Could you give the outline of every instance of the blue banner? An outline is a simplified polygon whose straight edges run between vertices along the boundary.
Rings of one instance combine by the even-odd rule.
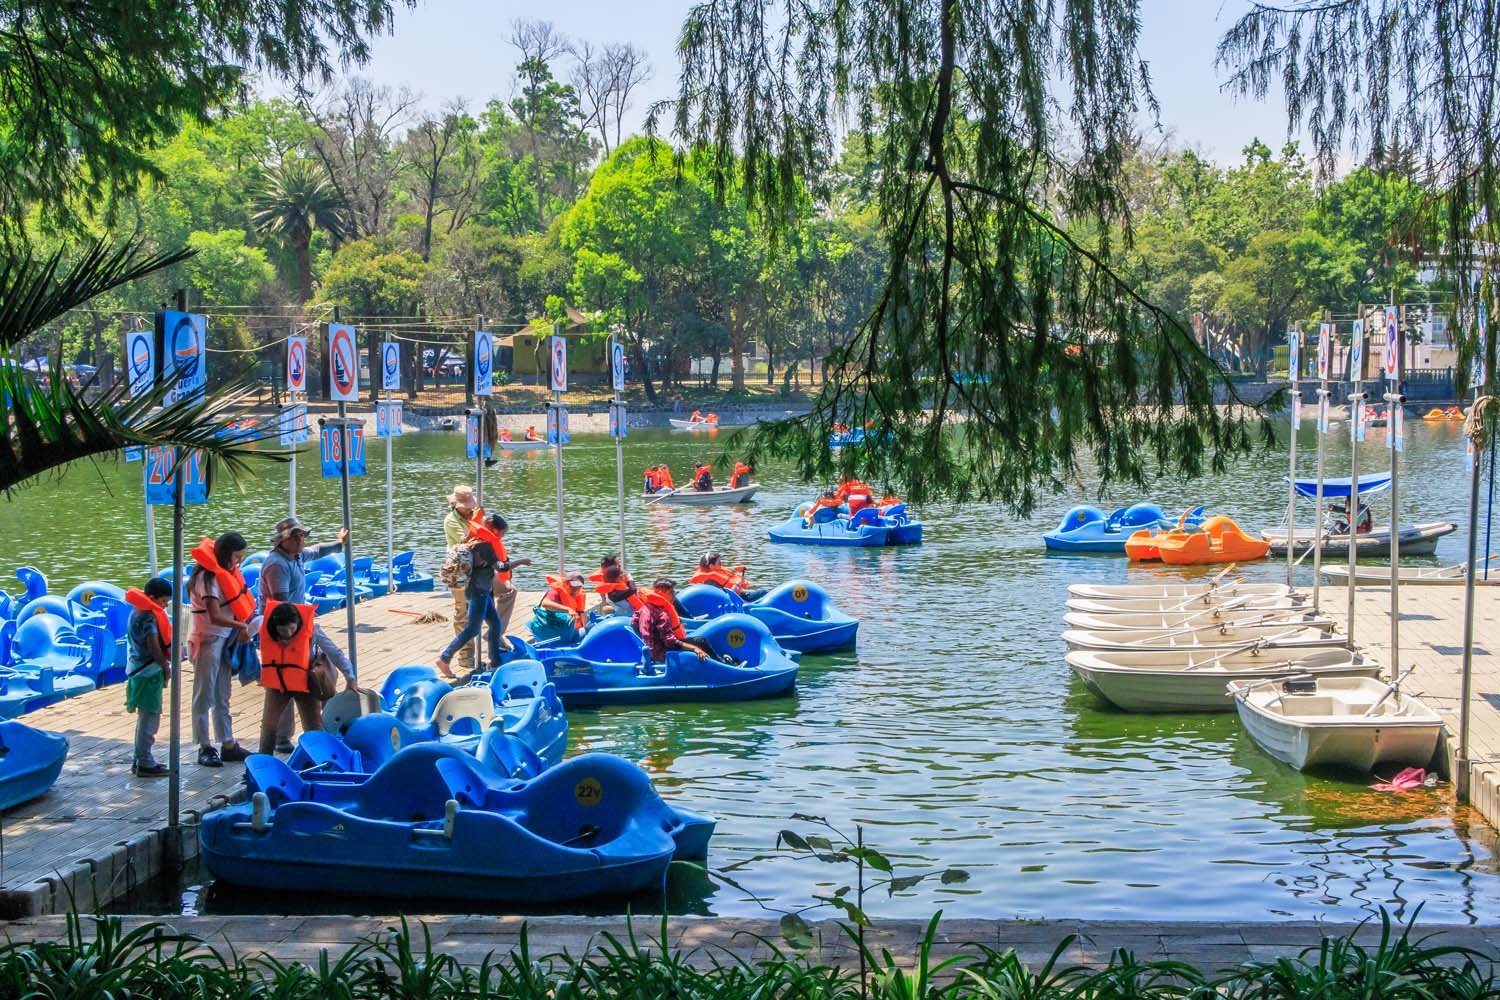
[[[126,462],[137,462],[142,460],[144,456],[144,450],[142,446],[129,446],[124,449],[124,458]]]
[[[381,386],[384,391],[397,391],[401,388],[400,381],[400,347],[399,342],[393,341],[382,342],[381,355]]]
[[[376,414],[376,434],[377,438],[401,436],[402,432],[403,413],[401,401],[378,402]]]
[[[627,437],[628,425],[624,404],[611,404],[609,410],[609,437],[622,440]]]
[[[320,430],[320,452],[321,470],[323,478],[339,478],[341,474],[341,465],[346,444],[348,453],[347,459],[348,473],[351,477],[365,475],[366,470],[364,440],[364,428],[360,423],[341,428],[338,424],[325,424]]]
[[[130,394],[132,398],[138,398],[149,393],[155,385],[157,368],[154,333],[146,331],[132,331],[125,335],[124,355]]]
[[[475,412],[466,415],[466,425],[465,437],[466,447],[465,454],[468,459],[478,459],[478,444],[480,436],[481,416]],[[485,459],[491,458],[493,454],[493,442],[485,441],[484,454]]]
[[[175,377],[177,381],[165,400],[169,403],[200,398],[206,390],[206,316],[165,309],[162,314],[164,335],[161,366],[163,377]]]
[[[291,447],[309,440],[310,434],[307,408],[306,404],[295,404],[281,408],[278,415],[279,435],[280,443],[284,446]]]
[[[174,502],[174,482],[173,471],[176,453],[175,448],[164,447],[146,449],[144,471],[146,502],[151,505],[171,506]],[[194,450],[187,453],[182,466],[182,473],[184,477],[184,504],[202,504],[208,501],[208,486],[207,463],[202,451]]]
[[[483,396],[493,395],[494,369],[494,355],[493,334],[488,331],[476,331],[473,337],[473,348],[471,362],[473,394]]]
[[[558,445],[560,436],[562,444],[567,444],[570,440],[568,429],[567,408],[563,407],[550,407],[548,411],[547,436],[547,444]]]

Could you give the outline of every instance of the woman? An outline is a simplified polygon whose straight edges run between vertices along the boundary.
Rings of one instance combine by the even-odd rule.
[[[601,559],[600,569],[589,576],[595,584],[595,592],[600,594],[603,602],[600,609],[602,613],[630,614],[642,607],[642,599],[632,579],[622,568],[619,557],[615,555],[607,555]]]
[[[735,488],[744,488],[750,485],[751,466],[741,461],[736,461],[733,471],[731,482],[731,486]]]
[[[236,532],[226,532],[213,541],[205,536],[191,554],[197,567],[186,586],[192,614],[188,653],[194,667],[191,706],[192,735],[199,748],[197,761],[200,766],[218,768],[225,762],[241,762],[249,755],[234,739],[230,701],[233,677],[225,652],[229,644],[251,642],[256,603],[239,568],[248,547],[244,537]],[[210,721],[222,748],[216,751],[211,738]]]
[[[707,583],[737,594],[747,603],[757,600],[766,594],[766,589],[750,590],[743,566],[737,566],[730,570],[723,566],[720,554],[716,551],[711,551],[704,554],[700,559],[697,571],[690,577],[689,582],[694,584]]]
[[[510,559],[504,548],[503,535],[509,526],[504,518],[495,513],[481,521],[471,522],[465,545],[470,548],[472,568],[465,590],[467,602],[467,625],[440,654],[435,666],[445,678],[456,679],[457,675],[450,669],[449,661],[456,652],[478,637],[483,624],[489,624],[488,643],[491,670],[499,667],[503,651],[509,651],[509,643],[504,641],[504,633],[515,598],[514,588],[509,582],[512,569],[531,564],[529,559]],[[497,581],[503,589],[505,613],[503,618],[497,607],[496,591]],[[483,664],[476,664],[477,669],[483,669]]]
[[[587,600],[584,591],[585,580],[578,571],[570,571],[561,577],[547,576],[549,587],[535,610],[531,630],[535,639],[556,646],[569,646],[578,642],[587,624],[585,609]]]

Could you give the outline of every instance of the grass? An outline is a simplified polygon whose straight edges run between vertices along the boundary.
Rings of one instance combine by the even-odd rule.
[[[1438,1000],[1500,996],[1490,956],[1424,941],[1384,916],[1379,942],[1368,946],[1346,938],[1328,939],[1296,956],[1211,971],[1168,960],[1145,960],[1118,950],[1103,969],[1067,965],[1062,959],[1075,940],[1066,937],[1041,967],[1032,970],[1012,951],[973,946],[939,963],[933,959],[939,919],[934,917],[916,955],[903,963],[887,952],[866,953],[867,980],[848,970],[822,965],[763,940],[758,960],[659,949],[634,937],[602,936],[602,944],[586,955],[533,955],[524,932],[518,949],[467,967],[435,949],[424,927],[416,931],[404,920],[389,932],[341,953],[324,952],[314,964],[290,963],[263,956],[246,957],[174,932],[165,924],[149,924],[126,932],[118,918],[70,918],[62,941],[0,947],[0,998],[204,1000],[490,1000],[601,1000],[617,998],[697,1000],[1143,1000]]]

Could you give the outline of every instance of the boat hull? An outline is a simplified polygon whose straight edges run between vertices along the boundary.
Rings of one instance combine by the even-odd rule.
[[[673,429],[696,432],[717,430],[724,426],[717,422],[697,421],[686,420],[675,418],[669,418],[669,424]]]
[[[1251,596],[1258,597],[1285,597],[1291,590],[1282,584],[1240,584],[1180,583],[1174,582],[1161,584],[1128,584],[1116,585],[1094,584],[1072,584],[1069,588],[1069,596],[1094,600],[1118,600],[1151,599],[1185,600],[1212,594],[1227,594],[1234,598]]]
[[[1400,551],[1402,555],[1432,555],[1439,539],[1455,531],[1457,526],[1450,522],[1429,522],[1402,527],[1400,534]],[[1390,528],[1379,528],[1368,533],[1357,535],[1355,545],[1358,558],[1390,556]],[[1322,552],[1324,556],[1347,557],[1349,549],[1349,535],[1323,535]],[[1288,545],[1287,532],[1283,527],[1263,530],[1262,535],[1269,544],[1271,553],[1285,554]],[[1313,547],[1314,533],[1312,529],[1298,529],[1292,541],[1295,555],[1300,555]]]
[[[1210,656],[1215,650],[1261,640],[1266,650],[1333,648],[1344,646],[1344,638],[1316,628],[1272,624],[1237,627],[1231,625],[1195,627],[1190,634],[1175,629],[1101,630],[1068,629],[1061,634],[1070,649],[1083,649],[1172,653],[1189,650]]]
[[[1233,594],[1219,594],[1211,593],[1192,598],[1128,598],[1101,600],[1071,597],[1066,602],[1066,607],[1072,611],[1105,614],[1146,612],[1151,613],[1176,613],[1189,614],[1207,612],[1222,608],[1226,611],[1248,611],[1252,613],[1265,613],[1271,611],[1285,611],[1289,613],[1302,610],[1306,603],[1299,597],[1269,595],[1240,597]]]
[[[1257,693],[1253,690],[1233,699],[1240,719],[1250,737],[1270,755],[1299,770],[1330,769],[1351,770],[1366,774],[1381,765],[1427,766],[1435,755],[1442,728],[1441,720],[1422,705],[1419,713],[1409,719],[1400,716],[1361,718],[1361,710],[1378,697],[1384,686],[1372,680],[1366,687],[1370,692],[1370,701],[1355,706],[1352,714],[1338,715],[1320,714],[1297,717],[1300,706],[1310,700],[1307,696],[1284,695],[1279,703],[1272,692]],[[1345,682],[1319,680],[1319,692]],[[1270,709],[1271,704],[1284,705],[1291,716]],[[1313,696],[1312,700],[1329,701],[1326,697]],[[1405,698],[1400,695],[1391,695],[1392,700]],[[1405,707],[1413,707],[1407,699]]]
[[[0,738],[7,751],[0,759],[0,810],[8,809],[40,797],[50,789],[58,777],[68,752],[68,743],[65,737],[35,729],[17,722],[0,723]]]
[[[795,515],[780,525],[768,531],[769,541],[776,543],[803,544],[842,547],[880,547],[886,545],[890,528],[868,524],[862,524],[852,528],[847,527],[847,520],[816,522],[809,526],[805,525],[802,516]]]
[[[1235,707],[1225,688],[1230,680],[1258,681],[1291,676],[1377,676],[1381,666],[1373,660],[1340,650],[1273,650],[1258,654],[1232,654],[1211,667],[1195,669],[1165,667],[1156,653],[1103,653],[1096,651],[1077,651],[1067,654],[1067,663],[1086,686],[1105,702],[1124,711],[1143,713],[1192,713],[1233,711]],[[1200,662],[1212,654],[1199,654]]]
[[[536,451],[548,449],[552,447],[548,442],[541,440],[534,441],[528,440],[502,441],[492,443],[495,447],[503,451],[513,452]]]
[[[1467,575],[1461,566],[1436,568],[1416,568],[1404,567],[1397,570],[1400,586],[1463,586]],[[1389,586],[1390,580],[1389,567],[1373,566],[1360,566],[1356,568],[1355,583],[1359,586]],[[1347,585],[1349,577],[1348,566],[1325,566],[1321,567],[1323,576],[1332,583]],[[1489,580],[1477,575],[1475,582],[1477,586],[1500,586],[1500,572],[1496,572]]]
[[[760,484],[753,484],[745,487],[716,489],[711,491],[696,491],[689,488],[675,493],[665,494],[643,494],[641,498],[649,503],[664,505],[708,506],[748,502],[760,488]]]
[[[1307,615],[1296,609],[1283,612],[1234,609],[1217,613],[1204,614],[1200,612],[1184,613],[1140,612],[1120,614],[1102,614],[1072,611],[1064,615],[1064,622],[1072,628],[1100,631],[1177,628],[1224,624],[1235,626],[1275,623],[1287,628],[1295,624],[1306,627],[1327,628],[1333,626],[1330,618]]]

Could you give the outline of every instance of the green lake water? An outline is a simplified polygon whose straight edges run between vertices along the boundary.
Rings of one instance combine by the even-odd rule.
[[[1242,732],[1235,716],[1139,716],[1103,709],[1068,672],[1059,633],[1069,583],[1160,580],[1178,573],[1128,567],[1123,558],[1046,555],[1039,539],[1074,502],[1124,505],[1136,497],[1051,496],[1029,522],[987,504],[925,508],[926,542],[921,547],[871,551],[771,545],[764,532],[813,492],[783,468],[764,467],[756,503],[741,508],[647,509],[636,496],[642,466],[666,460],[683,480],[694,460],[720,447],[668,432],[634,432],[626,445],[628,563],[636,578],[688,574],[701,551],[716,547],[761,583],[806,576],[827,586],[841,608],[863,619],[858,654],[805,658],[796,697],[742,704],[661,706],[571,713],[570,753],[608,750],[643,764],[669,799],[718,817],[710,863],[773,906],[797,906],[846,882],[851,871],[774,852],[779,829],[811,830],[794,813],[816,814],[851,832],[856,821],[904,874],[954,865],[972,873],[964,885],[927,883],[869,904],[885,916],[965,916],[1251,920],[1363,918],[1383,905],[1409,917],[1419,903],[1427,921],[1500,921],[1500,891],[1492,834],[1475,814],[1454,810],[1447,790],[1396,796],[1369,791],[1362,782],[1306,777],[1266,757]],[[139,582],[146,561],[139,465],[79,466],[0,501],[0,570],[35,564],[62,590],[85,579]],[[434,570],[441,554],[443,496],[455,482],[473,480],[458,432],[408,435],[395,443],[395,547],[417,549],[419,565]],[[567,553],[571,564],[587,568],[616,547],[615,446],[603,437],[580,436],[566,450]],[[1285,452],[1260,453],[1222,476],[1162,484],[1149,496],[1172,511],[1201,501],[1252,528],[1278,522],[1285,507]],[[546,566],[556,555],[554,479],[550,455],[505,457],[486,476],[486,496],[511,521],[510,550]],[[1463,446],[1456,428],[1410,421],[1403,479],[1403,520],[1465,520]],[[259,548],[286,507],[286,467],[269,466],[242,492],[220,483],[211,504],[188,511],[188,539],[236,528]],[[357,554],[384,554],[384,448],[373,443],[368,476],[353,483]],[[668,907],[676,911],[753,916],[764,912],[738,888],[675,876]],[[320,479],[314,454],[301,456],[297,513],[327,540],[338,523],[339,482]],[[1328,475],[1348,474],[1347,432],[1339,424],[1329,436]],[[210,909],[286,905],[193,892],[189,905]],[[1369,473],[1389,461],[1373,430],[1361,465]],[[1465,545],[1462,529],[1439,544],[1438,561],[1457,562]],[[1283,579],[1282,563],[1264,563],[1235,571],[1251,579]],[[1303,474],[1312,475],[1314,438],[1307,421],[1300,442]],[[437,650],[411,649],[411,662],[430,662]],[[540,569],[518,581],[524,589],[540,586]]]

